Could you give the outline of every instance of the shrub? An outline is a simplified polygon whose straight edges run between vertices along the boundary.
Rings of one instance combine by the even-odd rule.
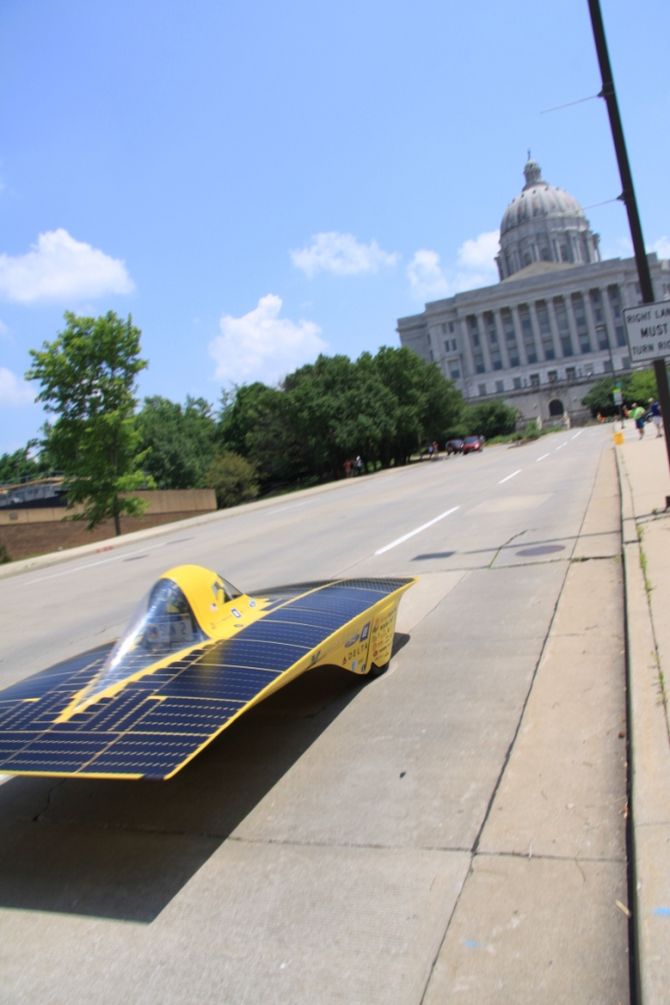
[[[227,508],[254,499],[258,496],[258,483],[255,468],[246,459],[233,452],[226,452],[214,458],[207,473],[206,480],[208,486],[215,490],[218,508]]]

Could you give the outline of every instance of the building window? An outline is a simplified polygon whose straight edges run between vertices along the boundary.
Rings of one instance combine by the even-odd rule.
[[[485,329],[490,346],[495,346],[498,341],[498,337],[496,328],[494,314],[490,310],[484,313],[483,318]]]
[[[530,375],[530,386],[537,389],[540,385],[540,378],[539,374],[535,373]]]
[[[513,388],[516,389],[521,389],[522,385],[522,382],[520,377],[514,377],[513,380]]]
[[[583,297],[581,293],[572,293],[571,299],[579,343],[580,353],[590,353],[592,349],[584,301]]]
[[[612,314],[615,319],[619,319],[621,316],[621,299],[619,287],[614,284],[607,286],[607,294]]]
[[[561,344],[561,349],[563,357],[569,357],[574,355],[574,351],[572,341],[566,307],[562,297],[555,297],[553,300],[554,314]]]
[[[500,393],[504,392],[504,381],[502,380],[497,380],[496,383],[496,393]]]
[[[485,396],[487,392],[487,388],[485,383],[481,383],[479,384],[478,385],[478,392],[479,396]]]
[[[533,364],[538,362],[538,357],[532,325],[529,308],[527,304],[520,304],[518,310],[526,359],[529,364]]]
[[[511,366],[519,366],[519,356],[517,339],[512,312],[509,308],[502,308],[500,312],[500,316],[505,343],[508,351]]]
[[[576,378],[576,368],[572,366],[567,366],[565,372],[566,376],[566,380],[570,381],[574,381]]]
[[[612,362],[609,360],[605,360],[603,363],[602,368],[602,372],[605,373],[612,372],[613,367],[612,366]]]
[[[604,319],[601,291],[596,288],[589,291],[589,296],[594,322],[597,325],[603,323]]]
[[[549,384],[558,383],[558,372],[555,370],[549,370],[547,376]]]
[[[547,304],[543,299],[535,303],[535,309],[539,332],[543,352],[545,360],[549,361],[555,359],[555,353]]]
[[[596,333],[598,341],[598,348],[602,350],[606,350],[610,348],[610,344],[607,327],[603,324],[597,326]]]

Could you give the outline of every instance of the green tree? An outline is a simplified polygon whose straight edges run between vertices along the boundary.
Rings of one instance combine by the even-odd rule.
[[[0,454],[0,483],[18,483],[45,476],[49,471],[49,465],[46,457],[40,455],[36,458],[31,456],[31,452],[37,445],[36,441],[30,441],[26,446],[11,453]]]
[[[654,369],[650,369],[635,371],[628,376],[625,381],[623,387],[623,397],[627,405],[631,405],[634,400],[646,407],[649,398],[656,398],[658,393]]]
[[[614,405],[613,391],[616,386],[622,386],[620,378],[608,375],[596,382],[590,389],[582,400],[582,404],[590,409],[592,416],[600,414],[604,416],[613,415],[618,411],[618,406]]]
[[[116,535],[120,534],[120,515],[142,512],[140,500],[123,495],[147,484],[141,469],[140,439],[134,415],[136,375],[148,365],[140,356],[140,330],[133,325],[130,316],[125,323],[112,312],[97,318],[78,316],[66,311],[66,327],[52,343],[45,342],[40,350],[30,350],[33,364],[26,374],[27,379],[39,381],[42,388],[36,398],[57,418],[47,429],[46,448],[54,464],[62,473],[66,481],[69,503],[82,503],[81,519],[86,519],[90,529],[109,517],[114,520]]]
[[[305,471],[296,430],[289,414],[289,402],[284,391],[256,382],[222,394],[218,431],[219,446],[222,451],[236,453],[246,458],[252,463],[263,488],[267,490],[280,483],[299,481]]]
[[[643,405],[647,404],[649,398],[657,396],[657,388],[654,370],[650,368],[631,372],[625,375],[608,375],[596,382],[582,400],[582,404],[589,408],[593,417],[600,413],[604,416],[610,416],[619,413],[619,406],[614,404],[613,391],[615,387],[620,387],[624,404],[630,406],[635,401]]]
[[[424,361],[408,348],[381,347],[374,359],[375,366],[382,382],[393,396],[392,424],[394,433],[385,445],[384,463],[406,463],[411,455],[425,443],[443,440],[447,431],[460,421],[463,409],[463,400],[460,393],[449,380],[445,378],[435,364]]]
[[[460,416],[463,404],[461,395],[433,364],[426,363],[408,349],[384,348],[374,357],[365,352],[354,362],[344,355],[323,356],[288,375],[279,390],[257,383],[223,393],[219,429],[221,449],[238,453],[253,462],[264,489],[274,484],[341,477],[345,461],[359,454],[370,464],[406,463],[423,441],[443,438],[444,431]]]
[[[468,435],[480,434],[490,439],[496,436],[504,436],[515,432],[518,415],[517,410],[503,402],[499,401],[482,402],[466,407],[464,415],[464,424]]]
[[[258,483],[253,465],[244,458],[234,452],[225,452],[214,458],[206,475],[206,480],[209,486],[215,490],[218,508],[224,508],[236,505],[256,498],[258,494]]]
[[[205,486],[206,475],[215,453],[216,425],[210,404],[202,398],[187,398],[184,407],[158,395],[146,398],[137,419],[140,436],[140,448],[144,454],[143,469],[161,489],[201,488]]]

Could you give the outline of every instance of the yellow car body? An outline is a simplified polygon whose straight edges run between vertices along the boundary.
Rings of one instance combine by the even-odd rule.
[[[119,641],[46,670],[0,693],[0,771],[6,774],[138,779],[145,778],[169,779],[245,712],[307,671],[332,664],[360,676],[385,668],[391,658],[398,605],[404,592],[414,584],[414,578],[337,580],[274,588],[251,596],[238,591],[217,573],[193,564],[170,569],[157,581]]]

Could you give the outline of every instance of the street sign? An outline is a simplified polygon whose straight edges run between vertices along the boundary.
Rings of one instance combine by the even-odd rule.
[[[664,357],[670,356],[670,301],[662,301],[631,308],[627,308],[623,311],[632,363],[643,363]]]

